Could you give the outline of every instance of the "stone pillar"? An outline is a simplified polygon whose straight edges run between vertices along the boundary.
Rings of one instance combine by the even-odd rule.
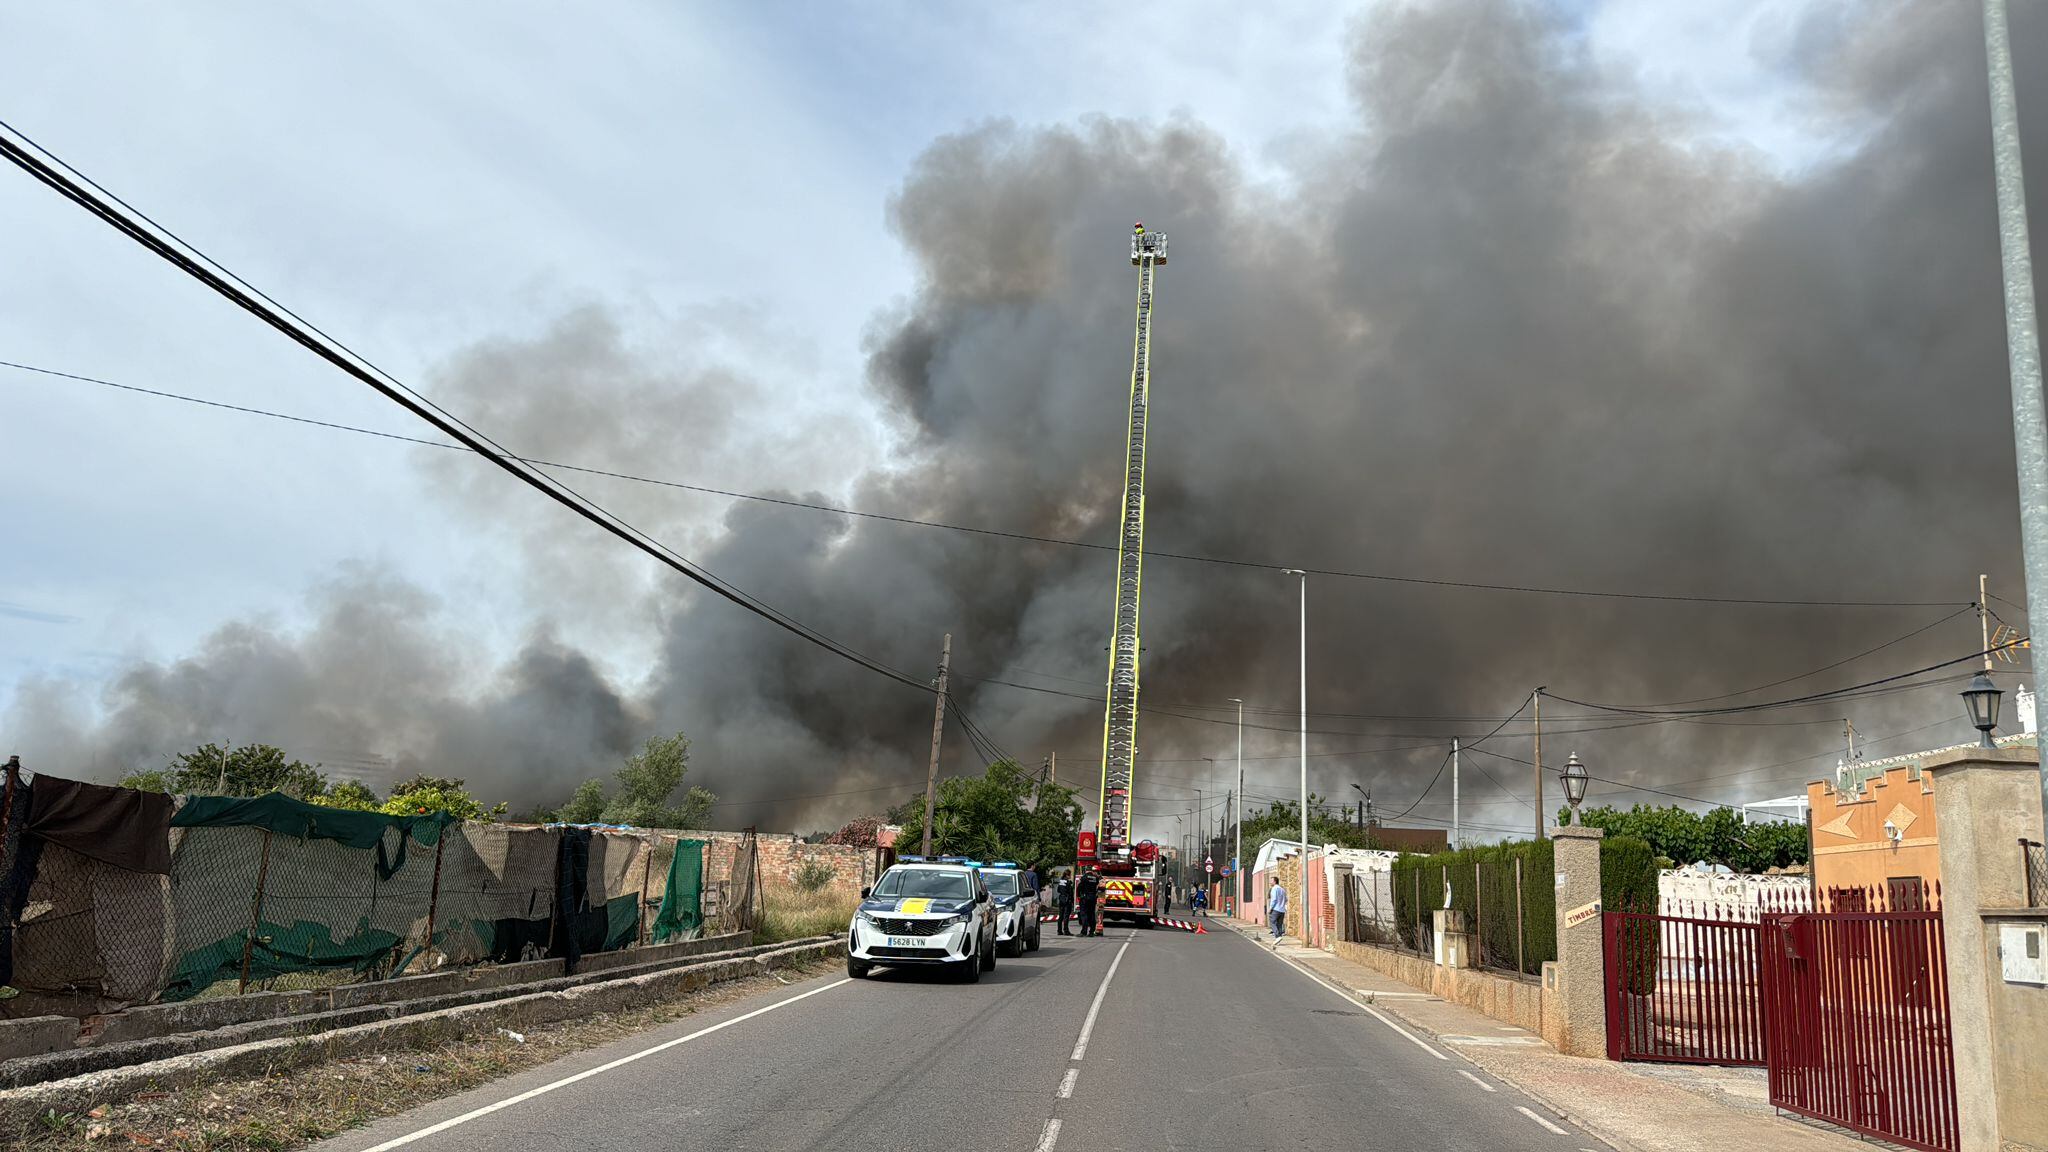
[[[1557,993],[1561,1007],[1560,1050],[1570,1055],[1603,1058],[1607,1055],[1605,961],[1601,918],[1597,913],[1568,928],[1567,919],[1573,911],[1598,904],[1601,898],[1600,850],[1603,830],[1580,826],[1553,827],[1549,832],[1554,842],[1554,881],[1556,889]]]
[[[2048,986],[2007,981],[1999,948],[2002,923],[2018,920],[2048,921],[2048,912],[2024,911],[2027,899],[2018,839],[2042,840],[2037,750],[1970,748],[1928,757],[1922,771],[1931,774],[1941,874],[1939,878],[1962,1152],[2048,1148],[2048,1069],[2041,1060],[2041,1037],[2048,1032]]]

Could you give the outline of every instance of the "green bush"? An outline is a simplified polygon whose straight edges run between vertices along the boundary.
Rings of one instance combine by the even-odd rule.
[[[1419,947],[1418,924],[1427,924],[1434,910],[1443,907],[1444,884],[1449,881],[1452,909],[1462,911],[1478,932],[1482,961],[1492,967],[1515,968],[1517,952],[1517,902],[1515,860],[1521,860],[1520,929],[1521,972],[1537,974],[1545,961],[1556,959],[1554,853],[1552,842],[1546,839],[1470,848],[1425,856],[1405,854],[1394,863],[1392,883],[1397,926],[1404,945]]]
[[[1629,836],[1615,836],[1601,840],[1601,897],[1603,911],[1655,913],[1658,907],[1658,856],[1648,841]],[[1646,995],[1655,988],[1661,944],[1657,923],[1652,920],[1627,921],[1627,930],[1636,936],[1623,950],[1628,966],[1626,989],[1632,994]]]
[[[793,880],[797,888],[804,892],[815,892],[835,882],[837,878],[836,870],[821,860],[814,857],[805,859],[794,872]]]

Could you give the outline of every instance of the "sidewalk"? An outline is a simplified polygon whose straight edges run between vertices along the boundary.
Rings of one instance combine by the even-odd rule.
[[[1869,1152],[1873,1144],[1777,1114],[1769,1105],[1762,1069],[1622,1063],[1561,1055],[1534,1034],[1498,1021],[1287,937],[1274,950],[1270,934],[1238,920],[1213,916],[1206,922],[1212,931],[1230,928],[1355,999],[1374,1008],[1543,1103],[1610,1144],[1630,1152],[1728,1152],[1739,1149],[1770,1149],[1774,1152]]]

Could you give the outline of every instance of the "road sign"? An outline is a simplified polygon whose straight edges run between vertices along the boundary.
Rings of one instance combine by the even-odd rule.
[[[1205,860],[1204,865],[1205,872],[1212,874],[1215,872],[1215,866],[1213,860]]]

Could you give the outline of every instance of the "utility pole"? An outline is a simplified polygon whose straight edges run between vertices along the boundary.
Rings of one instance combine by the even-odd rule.
[[[936,687],[935,708],[927,783],[921,854],[929,856],[932,851],[936,782],[948,687],[951,636],[948,632],[944,637]]]
[[[1300,803],[1301,865],[1297,886],[1305,891],[1309,860],[1306,716],[1306,570],[1285,570],[1286,574],[1297,575],[1300,580],[1300,650],[1299,667],[1300,691],[1299,751],[1300,761]],[[1290,893],[1290,907],[1301,906],[1301,939],[1304,944],[1308,943],[1309,933],[1306,907],[1298,904],[1301,895]]]
[[[1462,847],[1460,828],[1459,768],[1460,746],[1458,740],[1454,737],[1452,755],[1453,795],[1453,811],[1451,837],[1452,848]]]
[[[1984,670],[1989,673],[1992,669],[1992,656],[1990,652],[1987,599],[1987,575],[1980,574],[1977,601],[1977,613],[1980,624],[1981,649],[1984,653]]]
[[[1532,771],[1534,794],[1535,822],[1535,839],[1544,839],[1545,827],[1543,808],[1543,775],[1541,749],[1541,713],[1540,702],[1544,689],[1540,687],[1531,694],[1534,707],[1534,765]]]
[[[1242,721],[1244,701],[1240,698],[1232,698],[1237,707],[1237,778],[1233,809],[1236,820],[1236,836],[1231,865],[1231,878],[1233,889],[1233,909],[1243,890],[1243,882],[1239,874],[1242,867],[1242,804],[1244,784],[1243,769],[1243,728]]]
[[[2044,419],[2040,354],[2015,85],[2005,0],[1983,0],[1997,208],[2001,251],[2024,577],[2030,621],[2048,621],[2048,419]],[[2041,684],[2047,644],[2030,648],[2036,684]],[[2048,815],[2048,771],[2040,776],[2043,812]]]

